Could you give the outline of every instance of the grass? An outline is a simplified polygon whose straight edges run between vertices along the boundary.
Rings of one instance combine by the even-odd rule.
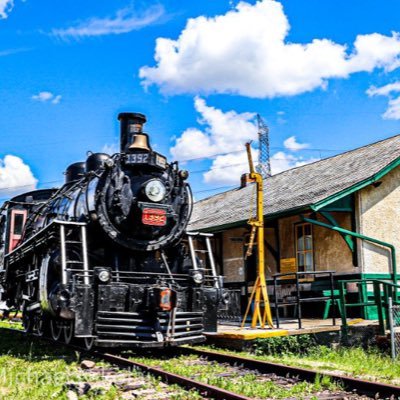
[[[81,357],[80,353],[61,346],[59,347],[34,338],[29,339],[18,334],[1,329],[5,327],[20,328],[20,324],[1,321],[0,327],[0,400],[20,400],[67,399],[66,390],[63,385],[68,382],[87,382],[91,383],[102,380],[102,376],[95,377],[79,368]],[[113,400],[122,399],[122,394],[115,386],[108,389],[102,389],[101,393],[90,391],[85,395],[78,398],[81,400]],[[173,385],[170,390],[175,393],[168,398],[175,400],[189,400],[201,398],[195,393],[189,393]],[[156,378],[146,377],[146,383],[142,389],[152,388],[161,393],[165,392],[165,388]],[[110,368],[109,364],[96,360],[96,367]],[[131,371],[132,376],[142,377],[141,372]],[[139,395],[136,399],[141,400]]]
[[[275,381],[266,381],[255,374],[250,372],[243,374],[233,370],[229,367],[221,364],[210,362],[198,363],[198,357],[194,355],[173,357],[169,356],[152,358],[148,356],[141,358],[135,357],[135,361],[140,361],[146,364],[154,367],[158,367],[166,371],[178,374],[184,376],[240,394],[253,398],[268,398],[281,399],[290,397],[300,399],[322,390],[339,390],[338,386],[330,382],[329,379],[319,379],[314,383],[301,382],[288,386],[279,386]]]
[[[374,348],[371,348],[366,350],[359,347],[345,347],[331,348],[327,346],[315,345],[310,345],[306,351],[300,349],[296,351],[295,347],[290,348],[285,342],[280,350],[277,344],[266,346],[263,344],[250,352],[235,352],[213,347],[203,346],[204,349],[211,350],[216,350],[232,354],[240,355],[257,359],[306,368],[322,372],[328,372],[346,375],[358,378],[362,378],[373,381],[378,381],[396,384],[400,384],[400,360],[392,361],[389,355],[385,354]],[[262,339],[266,341],[269,339]]]
[[[0,331],[1,336],[0,345],[0,399],[22,399],[39,400],[56,398],[61,399],[66,399],[66,392],[63,385],[68,382],[78,382],[85,381],[85,372],[79,369],[80,354],[62,347],[58,348],[44,341],[29,339],[8,331]],[[89,394],[80,398],[84,399],[114,400],[118,398],[118,394],[114,387],[97,396]],[[18,323],[0,322],[0,327],[18,327]]]

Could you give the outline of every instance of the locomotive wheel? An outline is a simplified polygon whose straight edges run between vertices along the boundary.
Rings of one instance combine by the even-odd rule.
[[[87,351],[88,350],[92,350],[94,346],[94,338],[92,337],[88,337],[83,339],[84,345]]]
[[[66,324],[63,329],[64,340],[66,344],[70,344],[73,340],[74,336],[74,322],[72,321],[67,321]]]
[[[56,320],[55,319],[51,319],[50,322],[50,330],[51,338],[56,341],[57,341],[60,339],[63,329],[62,327],[58,325]]]
[[[22,322],[24,330],[24,332],[29,333],[31,333],[33,330],[33,320],[32,315],[26,312],[24,312],[22,318]]]
[[[35,332],[37,336],[41,337],[45,335],[47,328],[47,322],[46,318],[42,315],[39,315],[35,316]]]

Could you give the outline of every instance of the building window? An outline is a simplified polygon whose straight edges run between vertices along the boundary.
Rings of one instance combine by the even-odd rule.
[[[307,223],[299,224],[295,226],[296,232],[296,256],[297,268],[299,272],[310,271],[314,271],[313,254],[313,249],[312,228],[311,224]]]

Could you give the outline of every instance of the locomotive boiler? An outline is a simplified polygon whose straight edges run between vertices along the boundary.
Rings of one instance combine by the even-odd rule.
[[[204,341],[203,330],[215,330],[217,308],[221,295],[221,282],[216,273],[208,235],[184,233],[192,211],[192,194],[187,180],[188,172],[179,168],[177,162],[168,162],[166,157],[151,148],[149,137],[143,130],[146,117],[138,113],[122,113],[117,117],[120,121],[120,152],[113,155],[98,153],[90,153],[85,162],[74,163],[65,170],[65,185],[57,189],[36,190],[17,196],[5,203],[1,209],[0,232],[0,291],[8,307],[22,310],[24,329],[42,336],[47,333],[55,340],[63,340],[68,343],[78,337],[88,349],[94,345],[108,347],[159,347]],[[206,239],[207,262],[200,262],[195,247],[195,238]]]

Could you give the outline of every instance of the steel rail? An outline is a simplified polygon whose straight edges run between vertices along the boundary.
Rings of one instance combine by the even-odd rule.
[[[152,367],[136,361],[98,350],[88,350],[82,347],[57,341],[54,340],[45,336],[37,336],[23,331],[10,328],[1,327],[0,330],[7,331],[18,332],[18,334],[31,337],[35,339],[43,340],[63,346],[72,350],[81,352],[103,360],[122,368],[135,369],[151,375],[170,385],[175,384],[187,390],[195,389],[200,395],[209,399],[224,400],[252,400],[252,398],[228,391],[221,388],[197,381],[183,376],[168,372],[156,367]]]
[[[198,355],[213,361],[226,363],[232,365],[240,365],[246,368],[256,370],[262,373],[273,373],[284,376],[295,376],[304,381],[313,382],[318,378],[328,377],[333,381],[340,384],[344,390],[351,391],[356,390],[357,394],[375,397],[378,393],[381,398],[400,398],[400,386],[377,382],[373,382],[330,373],[316,371],[304,368],[288,366],[281,364],[258,360],[250,358],[210,351],[183,347],[178,350],[184,354],[191,354]]]
[[[333,381],[340,384],[346,392],[355,390],[359,395],[366,395],[375,399],[378,393],[380,398],[400,398],[400,387],[394,385],[353,378],[330,373],[320,372],[304,368],[295,367],[228,354],[186,347],[181,347],[176,349],[178,353],[195,355],[203,357],[209,360],[243,367],[251,370],[255,370],[261,373],[273,373],[277,375],[296,377],[304,381],[313,382],[318,378],[328,377]],[[22,335],[28,335],[34,338],[52,342],[66,347],[107,361],[122,368],[136,369],[161,379],[164,382],[168,384],[176,384],[187,390],[193,389],[210,399],[225,400],[250,400],[252,398],[235,393],[204,383],[154,367],[113,354],[96,350],[88,350],[79,346],[57,342],[50,338],[46,337],[40,337],[33,334],[28,334],[23,331],[10,328],[0,328],[2,330],[17,332]]]
[[[87,353],[116,365],[131,368],[138,369],[143,372],[147,373],[159,378],[164,382],[168,384],[176,384],[188,390],[194,389],[202,395],[212,399],[225,400],[252,400],[252,398],[235,393],[204,383],[179,375],[171,373],[156,367],[151,367],[145,364],[128,359],[112,354],[94,350]],[[79,347],[75,350],[87,351]]]

